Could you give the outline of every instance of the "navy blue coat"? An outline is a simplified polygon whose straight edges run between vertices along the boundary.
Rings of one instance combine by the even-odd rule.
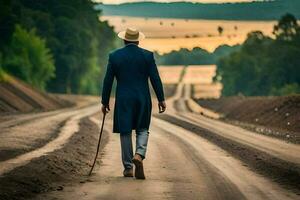
[[[128,133],[135,129],[135,130],[144,129],[149,129],[152,105],[148,82],[149,78],[156,94],[158,101],[164,101],[164,96],[163,87],[154,58],[153,53],[147,50],[141,48],[134,44],[129,44],[122,48],[110,53],[103,85],[102,96],[102,104],[107,105],[109,104],[110,95],[114,78],[117,80],[117,85],[115,99],[113,132],[120,133]]]

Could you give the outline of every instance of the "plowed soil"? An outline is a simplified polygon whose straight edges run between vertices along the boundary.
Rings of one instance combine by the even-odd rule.
[[[300,95],[293,95],[295,96],[273,97],[223,97],[219,99],[211,99],[207,100],[203,99],[198,99],[197,102],[202,106],[223,114],[223,119],[228,120],[236,121],[244,123],[266,127],[275,130],[275,134],[280,135],[280,132],[284,132],[287,134],[284,135],[287,139],[292,138],[293,141],[300,141]]]
[[[47,111],[65,107],[73,105],[69,102],[60,98],[56,95],[51,95],[40,91],[17,79],[7,75],[6,81],[0,81],[0,114],[16,113],[21,112],[43,111]]]

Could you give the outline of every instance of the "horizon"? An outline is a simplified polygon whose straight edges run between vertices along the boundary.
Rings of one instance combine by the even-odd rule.
[[[183,2],[198,3],[211,4],[218,3],[216,4],[229,3],[241,3],[254,2],[273,1],[275,0],[93,0],[94,2],[101,3],[109,5],[114,5],[129,3],[140,3],[145,2],[164,3],[168,3]]]

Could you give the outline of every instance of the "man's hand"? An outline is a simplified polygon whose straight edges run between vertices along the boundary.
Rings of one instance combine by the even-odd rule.
[[[165,101],[162,101],[158,103],[159,111],[159,113],[161,113],[165,112],[166,108],[166,104]]]
[[[102,105],[102,108],[101,109],[103,114],[105,114],[109,112],[110,110],[110,109],[109,105]]]

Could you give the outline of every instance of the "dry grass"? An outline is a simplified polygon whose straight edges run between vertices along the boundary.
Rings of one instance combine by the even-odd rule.
[[[220,45],[225,44],[232,45],[242,43],[245,39],[248,33],[255,30],[263,31],[266,34],[271,36],[274,25],[277,21],[242,21],[220,20],[196,20],[157,18],[143,18],[135,17],[113,16],[102,16],[99,20],[107,20],[110,25],[114,26],[116,33],[127,28],[125,27],[136,27],[145,33],[148,38],[141,42],[142,47],[152,50],[156,50],[161,53],[165,53],[182,48],[186,48],[201,47],[210,51],[212,51]],[[222,26],[224,30],[222,35],[219,34],[217,30],[218,26]]]
[[[185,66],[159,66],[158,69],[159,69],[159,73],[161,77],[163,83],[166,84],[175,84],[179,83],[182,71],[184,67]]]
[[[216,74],[216,65],[201,65],[199,66],[193,65],[187,67],[185,74],[183,78],[183,82],[187,84],[191,84],[193,87],[193,97],[196,98],[218,98],[221,96],[222,84],[220,83],[213,82],[213,78]]]
[[[206,99],[211,98],[216,99],[221,97],[221,91],[223,87],[221,83],[214,83],[210,84],[195,84],[193,87],[193,97],[197,99]]]
[[[174,85],[178,84],[182,75],[182,81],[187,84],[191,84],[193,87],[193,98],[219,98],[221,95],[222,85],[221,83],[213,82],[213,78],[216,73],[216,65],[191,65],[186,67],[184,75],[183,75],[184,66],[159,66],[159,71],[162,81],[166,85],[170,84]]]
[[[216,65],[192,65],[187,67],[183,80],[184,83],[195,84],[212,84],[213,80],[214,75],[215,77],[216,71]]]

